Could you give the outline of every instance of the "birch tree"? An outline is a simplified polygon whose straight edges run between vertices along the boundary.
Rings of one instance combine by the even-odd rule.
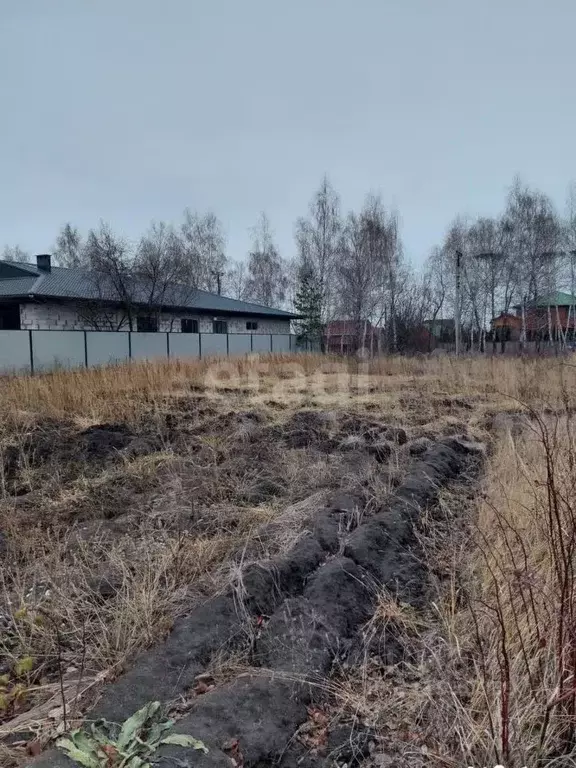
[[[246,282],[246,294],[248,298],[256,303],[271,307],[281,305],[285,298],[287,285],[287,278],[285,265],[274,242],[273,234],[268,217],[262,212],[257,224],[252,231],[253,243],[248,262],[248,276]]]
[[[321,298],[321,321],[325,323],[333,317],[335,303],[336,273],[339,245],[342,228],[339,197],[325,175],[318,189],[310,202],[308,216],[298,219],[295,230],[295,236],[298,253],[298,270],[305,265],[312,269],[318,282],[318,291]]]
[[[84,246],[83,239],[78,228],[67,222],[61,229],[57,237],[54,252],[55,260],[60,266],[70,268],[77,268],[84,265]]]
[[[214,213],[199,214],[186,209],[180,233],[183,243],[185,261],[187,265],[187,282],[194,287],[214,292],[218,290],[219,282],[226,271],[227,260],[225,252],[226,242],[223,226]]]

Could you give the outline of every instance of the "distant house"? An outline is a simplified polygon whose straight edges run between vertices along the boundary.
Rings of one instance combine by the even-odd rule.
[[[567,333],[572,337],[576,328],[575,315],[576,297],[564,292],[557,292],[552,294],[541,296],[525,305],[524,310],[527,341],[547,338],[551,331],[553,337],[557,336],[558,332]],[[515,309],[518,317],[522,318],[522,305],[515,305]]]
[[[522,320],[520,316],[505,312],[501,312],[498,316],[492,319],[491,324],[491,329],[494,335],[495,341],[517,341],[520,337],[522,325]]]
[[[129,308],[110,284],[96,280],[93,273],[84,269],[71,269],[52,266],[50,255],[38,255],[35,264],[0,261],[0,330],[129,330],[155,332],[281,334],[290,334],[290,324],[295,315],[282,310],[236,300],[179,284],[168,285],[152,309],[149,299],[149,286],[143,283],[131,286]]]
[[[369,321],[337,320],[326,323],[323,341],[325,351],[330,354],[341,355],[354,355],[362,349],[367,350],[370,355],[375,355],[381,349],[382,329],[374,327]]]
[[[327,323],[324,332],[323,343],[325,351],[330,354],[347,356],[356,354],[362,350],[370,356],[375,356],[389,351],[392,347],[391,328],[385,328],[374,326],[369,321],[363,322],[358,322],[350,320],[338,320]],[[398,321],[396,329],[396,352],[418,352],[427,353],[436,347],[435,341],[427,328],[422,325],[407,326]]]
[[[519,304],[514,306],[515,314],[504,312],[491,320],[491,328],[497,341],[516,341],[522,338],[523,314],[527,341],[536,341],[548,339],[551,333],[553,338],[557,338],[560,332],[567,335],[571,338],[575,335],[576,327],[576,297],[564,292],[556,293],[539,297],[523,305]]]

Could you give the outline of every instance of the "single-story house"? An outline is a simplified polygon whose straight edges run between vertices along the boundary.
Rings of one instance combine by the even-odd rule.
[[[178,284],[170,285],[152,295],[148,284],[132,285],[127,293],[114,286],[108,278],[104,279],[85,269],[52,266],[50,254],[36,256],[36,264],[0,261],[0,330],[123,330],[204,333],[289,334],[291,320],[297,316],[286,311],[237,300]]]

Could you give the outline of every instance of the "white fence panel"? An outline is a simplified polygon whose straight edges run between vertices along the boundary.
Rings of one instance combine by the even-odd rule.
[[[275,353],[290,353],[290,336],[287,334],[273,334],[272,337],[272,351]]]
[[[30,339],[27,331],[11,330],[0,330],[0,373],[26,373],[30,371]]]
[[[229,355],[243,355],[248,354],[252,351],[251,336],[250,334],[229,334]]]
[[[132,359],[145,359],[150,360],[160,358],[167,358],[167,340],[166,333],[148,332],[131,332],[131,355]]]
[[[227,338],[226,334],[201,333],[201,354],[202,358],[213,356],[227,356]]]
[[[185,357],[199,357],[199,334],[177,333],[169,333],[169,341],[170,357],[172,358]]]
[[[86,338],[87,360],[89,366],[98,366],[124,362],[128,360],[130,355],[130,349],[129,334],[126,332],[104,331],[86,331]]]
[[[271,338],[270,334],[254,334],[252,339],[253,351],[267,353],[271,352]]]
[[[85,354],[84,333],[80,331],[64,331],[36,330],[31,332],[32,337],[34,372],[61,368],[76,368],[85,366]]]

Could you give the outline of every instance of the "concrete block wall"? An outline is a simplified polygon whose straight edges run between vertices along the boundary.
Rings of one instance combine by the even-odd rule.
[[[74,306],[53,304],[31,303],[20,304],[20,313],[21,329],[26,330],[84,330],[87,324],[78,313]]]
[[[265,334],[286,334],[290,333],[290,320],[255,318],[247,316],[247,317],[228,318],[228,329],[229,333],[242,333]],[[256,330],[250,331],[246,329],[246,322],[250,320],[257,322],[258,326]]]
[[[21,330],[94,330],[94,324],[83,314],[81,309],[72,305],[28,302],[20,305]],[[228,323],[228,333],[279,334],[290,334],[290,320],[268,319],[249,317],[221,317]],[[197,319],[200,333],[213,333],[213,318],[218,315],[171,314],[165,313],[160,316],[158,331],[180,333],[182,319]],[[103,316],[101,330],[129,330],[127,321],[121,324],[123,313],[110,311]],[[257,330],[247,330],[246,325],[247,321],[256,321]],[[114,323],[111,329],[106,321]]]

